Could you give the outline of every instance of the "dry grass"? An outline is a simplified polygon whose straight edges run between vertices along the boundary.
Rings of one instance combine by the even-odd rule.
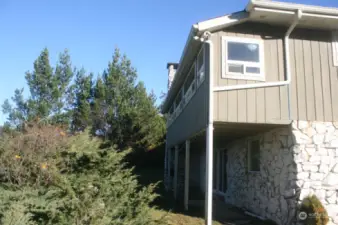
[[[173,213],[161,210],[154,209],[152,212],[152,214],[153,218],[157,220],[163,217],[165,217],[168,222],[169,225],[203,225],[205,224],[204,219],[196,217],[189,216],[177,213]],[[221,223],[215,221],[214,220],[213,225],[221,225]]]

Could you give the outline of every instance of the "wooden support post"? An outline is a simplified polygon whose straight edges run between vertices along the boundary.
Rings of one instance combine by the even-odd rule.
[[[185,153],[185,182],[184,189],[185,187],[184,194],[184,204],[185,210],[188,210],[189,196],[189,185],[190,161],[190,140],[186,140]]]
[[[178,179],[178,162],[179,152],[179,148],[177,144],[175,147],[175,153],[174,170],[174,198],[177,199]]]

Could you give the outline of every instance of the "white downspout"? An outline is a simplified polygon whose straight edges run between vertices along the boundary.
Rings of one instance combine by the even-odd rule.
[[[214,93],[213,84],[213,79],[214,75],[213,68],[213,59],[214,55],[213,50],[213,44],[211,40],[210,41],[211,33],[207,31],[200,37],[194,36],[195,40],[199,40],[209,45],[209,82],[208,105],[208,119],[206,133],[206,150],[207,154],[206,159],[206,181],[205,204],[205,225],[212,225],[212,198],[213,190],[212,192],[213,184],[213,115],[214,111],[213,102],[213,91]]]
[[[284,38],[285,65],[286,69],[286,79],[285,81],[250,84],[242,85],[238,85],[219,87],[214,87],[213,80],[214,73],[213,70],[213,44],[210,39],[211,33],[209,32],[205,32],[202,38],[194,36],[195,40],[199,40],[205,43],[209,44],[209,103],[207,131],[207,135],[206,139],[207,143],[207,163],[206,184],[205,223],[207,225],[212,225],[212,198],[213,176],[213,116],[214,110],[213,103],[213,92],[222,91],[226,91],[243,89],[247,89],[268,87],[272,87],[288,85],[289,87],[291,80],[290,64],[289,53],[289,37],[291,33],[299,22],[302,16],[302,11],[298,10],[296,13],[296,18],[288,29]],[[289,100],[289,119],[290,117],[290,91],[288,96]]]
[[[209,103],[207,133],[207,139],[206,137],[207,143],[207,180],[206,185],[207,183],[206,190],[206,222],[205,220],[206,225],[212,225],[212,198],[213,190],[212,192],[213,184],[213,119],[214,109],[213,94],[214,96],[213,89],[213,84],[214,86],[213,79],[214,75],[213,68],[213,62],[214,64],[213,57],[213,44],[211,40],[210,39],[211,34],[209,32],[208,37],[209,38],[205,43],[209,44]]]
[[[284,43],[285,59],[286,77],[287,79],[285,80],[290,81],[287,83],[288,95],[288,116],[290,120],[291,118],[291,109],[292,111],[291,104],[291,86],[290,88],[291,78],[290,59],[289,54],[290,56],[289,49],[289,37],[292,32],[296,26],[299,22],[303,15],[301,10],[297,10],[296,17],[294,21],[290,27],[289,28],[284,38]]]
[[[286,73],[285,77],[285,81],[272,82],[260,83],[250,84],[238,85],[226,86],[214,87],[213,89],[215,92],[220,91],[227,91],[245,89],[259,88],[283,86],[288,85],[288,90],[289,88],[288,94],[289,119],[290,117],[291,119],[290,94],[290,87],[289,87],[291,82],[290,61],[289,54],[289,37],[291,33],[299,22],[299,21],[302,17],[302,12],[301,10],[297,10],[296,15],[296,17],[291,25],[287,31],[284,38],[284,45],[285,63]]]

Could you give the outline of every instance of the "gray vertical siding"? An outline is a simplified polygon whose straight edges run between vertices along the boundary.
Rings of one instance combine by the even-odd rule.
[[[332,90],[338,88],[338,68],[333,66],[333,61],[331,37],[331,33],[327,31],[311,30],[302,30],[298,29],[292,37],[293,46],[292,46],[296,56],[296,60],[291,62],[291,67],[296,69],[293,76],[297,83],[297,86],[292,88],[292,101],[296,109],[292,115],[292,119],[323,121],[331,122],[336,120],[338,116],[337,106],[338,102],[338,97]]]
[[[338,75],[338,68],[333,66],[332,56],[331,37],[330,33],[326,31],[311,30],[303,29],[296,29],[290,39],[290,60],[292,77],[291,90],[291,119],[325,121],[336,121],[338,117],[338,92],[338,83],[337,79]],[[280,87],[260,88],[248,90],[226,91],[214,93],[214,115],[215,121],[250,123],[284,123],[289,121],[288,110],[288,90],[286,86]],[[262,81],[252,81],[228,79],[221,78],[221,56],[222,52],[221,43],[222,36],[235,36],[262,39],[264,42],[265,72],[266,82],[273,81],[281,81],[285,79],[283,39],[286,28],[254,23],[245,23],[225,30],[214,33],[213,40],[215,49],[214,64],[215,71],[214,86],[221,86],[241,84],[256,83]]]
[[[303,29],[295,29],[290,38],[290,60],[292,79],[290,87],[291,99],[291,120],[324,121],[338,121],[338,67],[333,67],[333,59],[330,32],[326,31]],[[214,120],[221,122],[258,123],[283,124],[289,122],[288,97],[288,89],[285,85],[280,87],[260,88],[254,89],[218,92],[214,93]],[[221,56],[222,52],[221,43],[222,36],[232,36],[256,38],[264,41],[265,70],[266,82],[273,81],[285,81],[283,38],[287,28],[254,23],[245,23],[215,33],[212,37],[214,45],[214,86],[220,86],[255,83],[263,81],[256,81],[225,79],[221,77]],[[208,109],[208,55],[209,51],[206,44],[206,78],[179,116],[168,129],[167,136],[168,146],[178,144],[204,129],[207,123]]]
[[[190,137],[201,131],[206,127],[208,115],[208,99],[209,81],[208,76],[209,60],[209,50],[208,45],[205,45],[205,79],[203,83],[198,87],[194,95],[190,100],[183,110],[180,114],[167,130],[167,143],[169,147],[173,145],[182,143]]]

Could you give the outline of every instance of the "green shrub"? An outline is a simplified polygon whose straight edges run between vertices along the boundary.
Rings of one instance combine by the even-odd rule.
[[[110,147],[102,147],[100,141],[90,137],[85,133],[69,137],[61,130],[51,126],[31,127],[26,133],[0,139],[0,224],[9,225],[45,225],[49,224],[66,225],[76,224],[81,225],[158,224],[160,221],[153,221],[150,214],[151,210],[149,203],[153,201],[156,196],[153,192],[155,185],[141,188],[131,170],[126,168],[123,160],[127,153],[118,151]]]
[[[311,195],[311,196],[306,197],[303,201],[300,208],[300,212],[305,212],[307,216],[307,218],[303,222],[307,225],[326,225],[328,222],[329,218],[326,210],[320,201],[315,195]]]

